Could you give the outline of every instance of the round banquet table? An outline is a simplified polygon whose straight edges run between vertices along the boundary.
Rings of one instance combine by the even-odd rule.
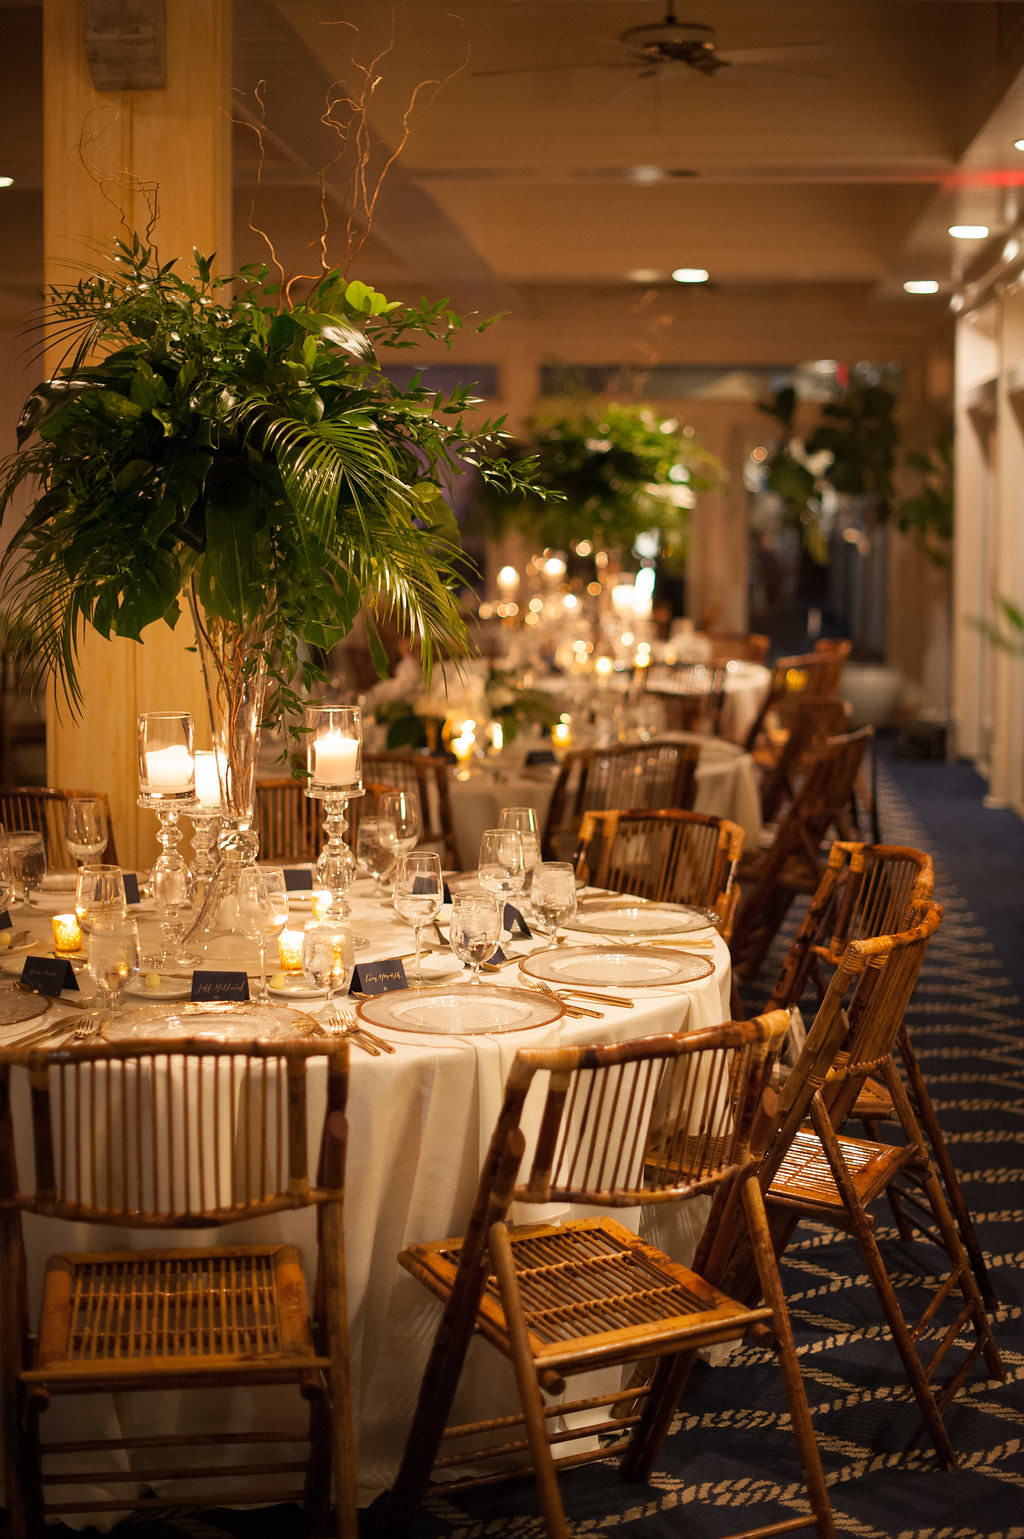
[[[722,736],[736,743],[744,742],[755,720],[771,683],[771,670],[763,665],[743,659],[734,659],[725,664],[725,693],[720,730]],[[575,714],[595,708],[603,692],[632,694],[633,699],[639,698],[632,669],[611,674],[604,683],[597,683],[592,674],[543,674],[531,677],[530,687],[550,694],[557,711]],[[671,668],[656,666],[652,668],[651,687],[660,692],[689,692],[673,685]]]
[[[634,1005],[600,1005],[601,1017],[567,1017],[534,1029],[462,1037],[372,1029],[393,1043],[395,1052],[374,1058],[351,1046],[345,1222],[350,1344],[361,1503],[390,1485],[402,1453],[437,1316],[437,1304],[396,1262],[397,1253],[409,1242],[458,1234],[467,1220],[510,1063],[519,1046],[611,1041],[707,1026],[729,1018],[730,968],[727,947],[713,930],[678,939],[713,965],[713,972],[694,983],[611,991]],[[177,1400],[174,1395],[90,1397],[89,1412],[101,1437],[117,1423],[130,1423],[134,1433],[218,1430],[252,1425],[281,1426],[291,1413],[284,1395],[224,1390]],[[64,1246],[124,1248],[152,1241],[148,1232],[76,1227],[31,1217],[28,1221],[30,1299],[38,1299],[45,1257]],[[412,932],[361,882],[352,891],[354,929],[367,938],[356,959],[362,961],[410,953]],[[515,1402],[511,1374],[483,1347],[469,1361],[460,1392],[461,1409],[507,1411]],[[689,1261],[706,1209],[702,1200],[675,1208],[675,1225],[658,1209],[656,1235],[641,1213],[641,1228],[679,1260]],[[292,1240],[301,1246],[310,1274],[315,1257],[312,1212],[305,1209],[244,1226],[247,1238]],[[38,936],[41,951],[49,933],[49,914],[71,906],[69,890],[49,886],[39,896],[39,916],[12,920]],[[246,942],[221,942],[206,966],[254,965]],[[47,1413],[46,1437],[59,1437],[62,1418],[81,1414],[75,1400],[58,1397]],[[0,1049],[39,1029],[41,1018],[0,1030]],[[525,956],[550,944],[538,937],[505,942],[506,950]],[[485,980],[511,987],[520,982],[517,965],[509,964]],[[155,939],[155,921],[144,903],[139,914],[143,945]],[[289,927],[300,928],[310,909],[295,893]],[[202,1243],[208,1232],[178,1232],[160,1243]],[[19,973],[23,955],[9,953],[1,962],[7,974]],[[244,1231],[239,1225],[217,1231],[217,1243],[231,1243]],[[311,1094],[310,1128],[317,1126],[324,1109]],[[602,937],[576,932],[568,941],[595,945]],[[54,1019],[67,1012],[58,999],[49,1012]],[[18,1127],[19,1159],[29,1130]],[[305,1429],[304,1413],[295,1410],[297,1432]],[[298,1005],[315,1012],[320,1001]]]
[[[462,869],[476,868],[481,835],[485,829],[497,826],[502,807],[531,805],[536,813],[539,826],[542,830],[558,771],[557,764],[528,765],[511,753],[486,760],[464,773],[464,779],[453,773],[450,779],[450,803]],[[731,819],[744,829],[746,849],[757,849],[762,827],[757,776],[752,758],[735,743],[722,738],[679,732],[659,733],[657,741],[688,741],[701,745],[696,772],[695,811]]]

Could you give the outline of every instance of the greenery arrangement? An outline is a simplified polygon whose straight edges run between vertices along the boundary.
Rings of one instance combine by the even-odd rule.
[[[954,530],[953,463],[953,439],[951,434],[940,439],[931,452],[906,454],[904,462],[907,469],[916,473],[920,483],[917,490],[896,503],[893,512],[895,521],[900,530],[909,536],[932,564],[938,567],[949,567],[951,560],[951,546]]]
[[[723,487],[726,475],[719,460],[699,444],[694,434],[643,405],[595,400],[559,409],[558,414],[537,420],[519,450],[522,465],[529,468],[535,492],[514,501],[492,485],[483,496],[495,533],[520,526],[539,546],[567,550],[583,539],[605,550],[630,551],[639,535],[651,530],[660,531],[663,554],[684,553],[691,510],[699,495]],[[557,494],[543,501],[542,493]]]
[[[510,745],[523,729],[537,724],[547,733],[559,718],[550,694],[543,691],[516,686],[514,671],[490,668],[484,687],[484,702],[488,718],[501,725],[504,745]],[[374,705],[376,720],[387,725],[386,744],[387,749],[412,749],[427,748],[434,752],[441,752],[444,716],[424,713],[416,699],[396,698]]]
[[[469,463],[504,496],[526,489],[532,466],[506,456],[501,420],[469,423],[466,413],[479,404],[462,389],[443,398],[414,379],[401,389],[385,374],[378,353],[433,337],[450,341],[464,324],[445,301],[408,308],[332,270],[296,301],[258,266],[220,277],[198,252],[189,277],[136,236],[116,246],[111,268],[50,292],[48,303],[65,361],[29,398],[18,426],[19,449],[0,465],[0,510],[27,484],[33,497],[0,567],[2,594],[12,638],[29,634],[40,670],[56,675],[73,708],[82,703],[76,658],[83,629],[136,639],[155,620],[174,626],[186,601],[214,643],[217,670],[257,667],[247,637],[271,680],[267,716],[279,714],[298,671],[307,686],[318,670],[299,647],[327,649],[347,633],[365,605],[375,659],[387,665],[372,616],[386,614],[419,646],[424,666],[467,652],[467,631],[455,594],[462,548],[443,486]]]

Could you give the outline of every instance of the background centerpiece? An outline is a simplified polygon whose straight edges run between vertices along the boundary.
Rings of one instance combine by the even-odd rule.
[[[488,483],[509,492],[527,483],[530,469],[503,456],[501,422],[467,420],[476,403],[462,388],[444,397],[413,382],[401,388],[386,375],[378,350],[454,335],[464,324],[445,302],[409,307],[330,270],[297,298],[296,283],[281,288],[261,265],[221,276],[196,252],[188,276],[137,237],[117,245],[109,268],[49,292],[47,322],[63,348],[63,364],[29,396],[18,427],[19,449],[0,465],[0,509],[27,486],[31,497],[0,568],[8,634],[42,673],[53,675],[73,710],[82,705],[76,655],[85,629],[140,640],[145,627],[159,620],[173,627],[188,608],[202,660],[214,742],[222,749],[223,856],[228,862],[254,859],[253,793],[258,726],[301,711],[306,691],[323,677],[318,662],[365,611],[371,648],[382,672],[387,664],[374,619],[384,615],[417,646],[426,676],[438,661],[468,652],[467,629],[455,594],[461,554],[458,530],[442,486],[471,462]]]

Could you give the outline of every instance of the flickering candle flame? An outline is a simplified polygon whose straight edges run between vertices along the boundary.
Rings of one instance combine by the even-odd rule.
[[[279,956],[282,967],[288,972],[302,971],[302,952],[303,934],[299,931],[294,931],[285,929],[278,939]]]
[[[346,736],[336,729],[330,729],[314,740],[314,779],[318,784],[344,786],[351,785],[355,782],[359,743],[358,739]]]
[[[599,683],[606,684],[613,670],[613,662],[611,658],[607,656],[601,656],[596,659],[595,668]]]
[[[52,916],[51,922],[55,949],[59,952],[77,952],[82,946],[82,932],[74,913],[65,913]]]

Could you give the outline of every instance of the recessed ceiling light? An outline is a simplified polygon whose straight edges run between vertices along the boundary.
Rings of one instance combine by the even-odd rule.
[[[1013,147],[1019,151],[1024,151],[1024,138],[1018,139],[1013,142]]]
[[[989,234],[989,227],[985,225],[969,225],[965,224],[949,226],[948,234],[955,239],[985,239]]]
[[[646,184],[658,182],[664,179],[666,174],[661,167],[650,165],[631,166],[627,173],[630,180],[637,183]]]
[[[909,294],[934,294],[938,292],[940,286],[937,280],[909,280],[903,283],[904,290]]]
[[[0,176],[0,188],[6,188],[12,186],[14,179],[9,176]]]
[[[648,268],[639,268],[630,270],[626,274],[628,281],[647,284],[658,282],[662,275],[659,270]]]
[[[709,277],[708,270],[701,268],[681,267],[673,270],[671,277],[679,283],[696,284],[708,281]]]

